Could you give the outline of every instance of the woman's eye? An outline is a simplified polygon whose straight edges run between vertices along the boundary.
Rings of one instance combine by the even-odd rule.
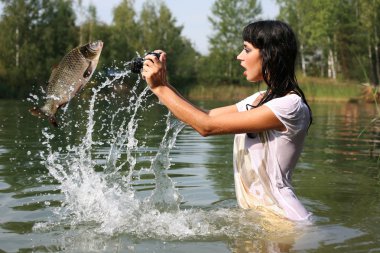
[[[244,47],[244,51],[247,53],[251,52],[250,51],[249,49],[245,48]]]

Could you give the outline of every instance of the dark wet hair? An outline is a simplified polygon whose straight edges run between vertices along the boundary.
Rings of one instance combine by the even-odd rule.
[[[300,96],[309,109],[310,115],[310,125],[312,121],[311,109],[303,92],[299,86],[295,74],[295,65],[297,54],[297,42],[295,34],[287,24],[281,21],[267,20],[265,21],[259,21],[251,23],[244,28],[243,33],[243,40],[252,44],[255,48],[259,49],[262,60],[262,70],[263,78],[268,87],[266,92],[257,107],[274,98],[284,96],[290,92],[294,92]]]

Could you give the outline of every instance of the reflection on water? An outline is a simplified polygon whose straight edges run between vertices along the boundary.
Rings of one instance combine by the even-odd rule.
[[[370,121],[378,115],[373,105],[345,104],[313,104],[314,120],[300,161],[293,177],[295,189],[301,200],[314,215],[314,224],[294,224],[259,210],[242,210],[237,207],[234,192],[232,165],[232,136],[201,137],[188,127],[183,128],[147,91],[136,85],[128,96],[99,94],[84,101],[74,99],[61,116],[65,123],[61,129],[51,129],[47,123],[28,115],[29,102],[0,101],[0,244],[0,251],[51,252],[62,251],[73,252],[364,252],[380,250],[379,236],[380,206],[378,158],[380,154],[378,143],[379,123]],[[208,108],[215,107],[217,103],[200,103]]]

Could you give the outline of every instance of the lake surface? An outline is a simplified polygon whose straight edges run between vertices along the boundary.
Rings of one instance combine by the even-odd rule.
[[[362,105],[350,103],[313,103],[314,123],[310,129],[303,153],[293,176],[293,183],[298,196],[313,216],[313,224],[295,224],[252,210],[238,209],[235,197],[232,164],[232,136],[216,136],[204,138],[191,129],[180,124],[146,91],[138,88],[127,95],[101,95],[76,98],[58,116],[61,125],[57,130],[50,127],[46,121],[32,117],[27,111],[33,104],[42,103],[35,97],[26,101],[0,101],[0,252],[370,252],[380,252],[380,180],[379,159],[380,123],[370,121],[378,115],[374,105]],[[222,103],[198,102],[200,106],[208,108],[223,105]]]

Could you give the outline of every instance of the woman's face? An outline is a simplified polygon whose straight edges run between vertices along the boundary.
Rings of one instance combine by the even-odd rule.
[[[237,61],[238,59],[241,63],[240,64],[245,70],[243,74],[245,75],[247,80],[253,82],[255,82],[263,80],[262,69],[262,58],[260,55],[259,49],[255,48],[252,44],[246,41],[244,41],[244,47],[240,54],[237,57]]]

